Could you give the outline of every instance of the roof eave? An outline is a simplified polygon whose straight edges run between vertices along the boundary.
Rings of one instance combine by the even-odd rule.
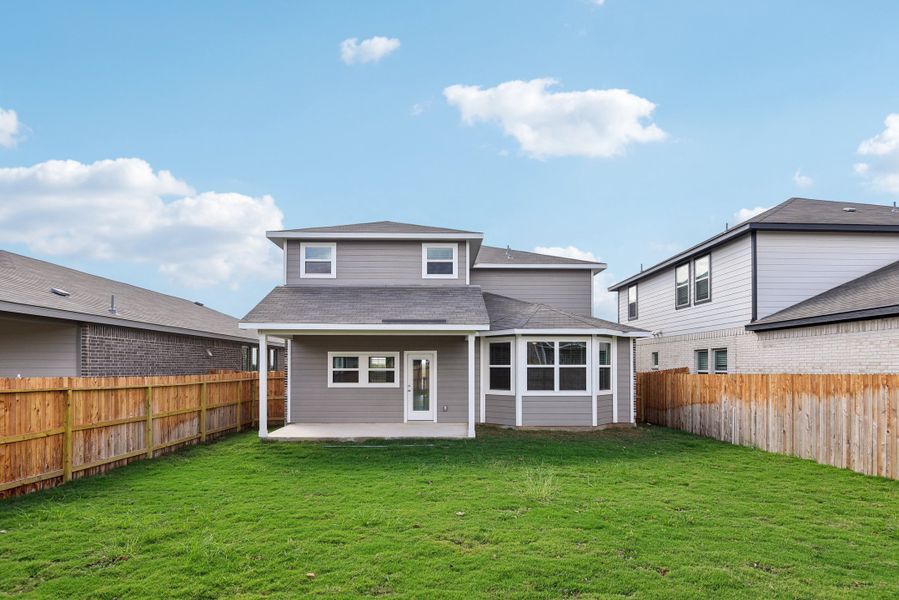
[[[892,306],[843,312],[817,316],[766,322],[750,323],[744,326],[747,331],[764,331],[834,323],[879,318],[899,315],[899,305]]]
[[[399,233],[365,232],[350,233],[320,232],[310,233],[290,231],[267,231],[265,236],[279,246],[281,241],[290,239],[305,240],[415,240],[483,240],[483,234],[474,232],[440,233]]]
[[[607,263],[518,263],[514,264],[494,263],[475,263],[472,268],[475,269],[549,269],[554,270],[558,269],[587,270],[602,271],[607,268]]]
[[[586,327],[584,328],[513,328],[489,331],[479,334],[486,337],[517,335],[603,335],[619,337],[640,338],[651,337],[651,332],[647,331],[624,331],[608,328],[592,328]]]
[[[395,333],[403,334],[413,332],[420,333],[447,334],[483,331],[489,330],[489,323],[452,324],[438,323],[303,323],[277,322],[239,322],[239,328],[271,333],[276,332],[286,334],[316,334],[337,333],[341,334],[362,333],[388,334]]]

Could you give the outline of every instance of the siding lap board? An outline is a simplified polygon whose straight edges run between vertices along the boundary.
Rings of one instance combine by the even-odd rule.
[[[593,284],[593,278],[589,270],[511,269],[471,269],[471,285],[480,285],[483,291],[535,303],[542,303],[577,314],[588,316],[592,316],[591,297],[591,288]]]

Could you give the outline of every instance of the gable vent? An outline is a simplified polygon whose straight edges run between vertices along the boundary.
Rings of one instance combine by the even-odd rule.
[[[54,287],[49,290],[53,293],[59,296],[66,297],[71,296],[70,292],[60,288],[56,288]]]

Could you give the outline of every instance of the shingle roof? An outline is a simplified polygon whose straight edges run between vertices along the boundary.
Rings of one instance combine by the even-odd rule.
[[[387,221],[374,222],[320,227],[313,227],[275,231],[269,234],[286,233],[326,233],[343,234],[366,233],[389,234],[465,234],[480,235],[480,233],[469,231]]]
[[[481,325],[489,322],[480,286],[333,286],[280,286],[275,288],[241,320],[247,323],[365,324],[404,323]]]
[[[474,267],[477,268],[479,264],[498,264],[519,265],[524,264],[547,265],[561,264],[572,265],[582,265],[586,268],[600,264],[598,261],[587,261],[518,250],[482,245],[478,254]]]
[[[745,327],[750,330],[764,330],[869,318],[899,314],[899,260],[889,265],[826,291],[752,323]]]
[[[239,329],[235,318],[187,300],[71,269],[47,262],[0,250],[0,310],[12,312],[29,312],[26,308],[31,307],[45,311],[62,311],[72,314],[73,320],[90,321],[96,318],[106,322],[121,322],[121,326],[138,326],[171,330],[181,330],[185,333],[255,340],[254,334]],[[109,313],[111,295],[115,295],[117,314]],[[70,292],[67,297],[52,292],[51,287]],[[68,315],[58,314],[64,318]]]
[[[573,314],[545,304],[533,303],[485,292],[483,296],[490,318],[490,326],[493,331],[516,329],[603,329],[631,333],[641,333],[645,330],[605,320]]]

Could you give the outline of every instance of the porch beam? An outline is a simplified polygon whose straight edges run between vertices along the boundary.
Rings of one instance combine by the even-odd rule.
[[[267,391],[268,357],[267,333],[259,333],[259,339],[258,358],[259,380],[259,428],[258,433],[260,438],[264,439],[268,437],[267,418],[267,407],[268,395]]]

